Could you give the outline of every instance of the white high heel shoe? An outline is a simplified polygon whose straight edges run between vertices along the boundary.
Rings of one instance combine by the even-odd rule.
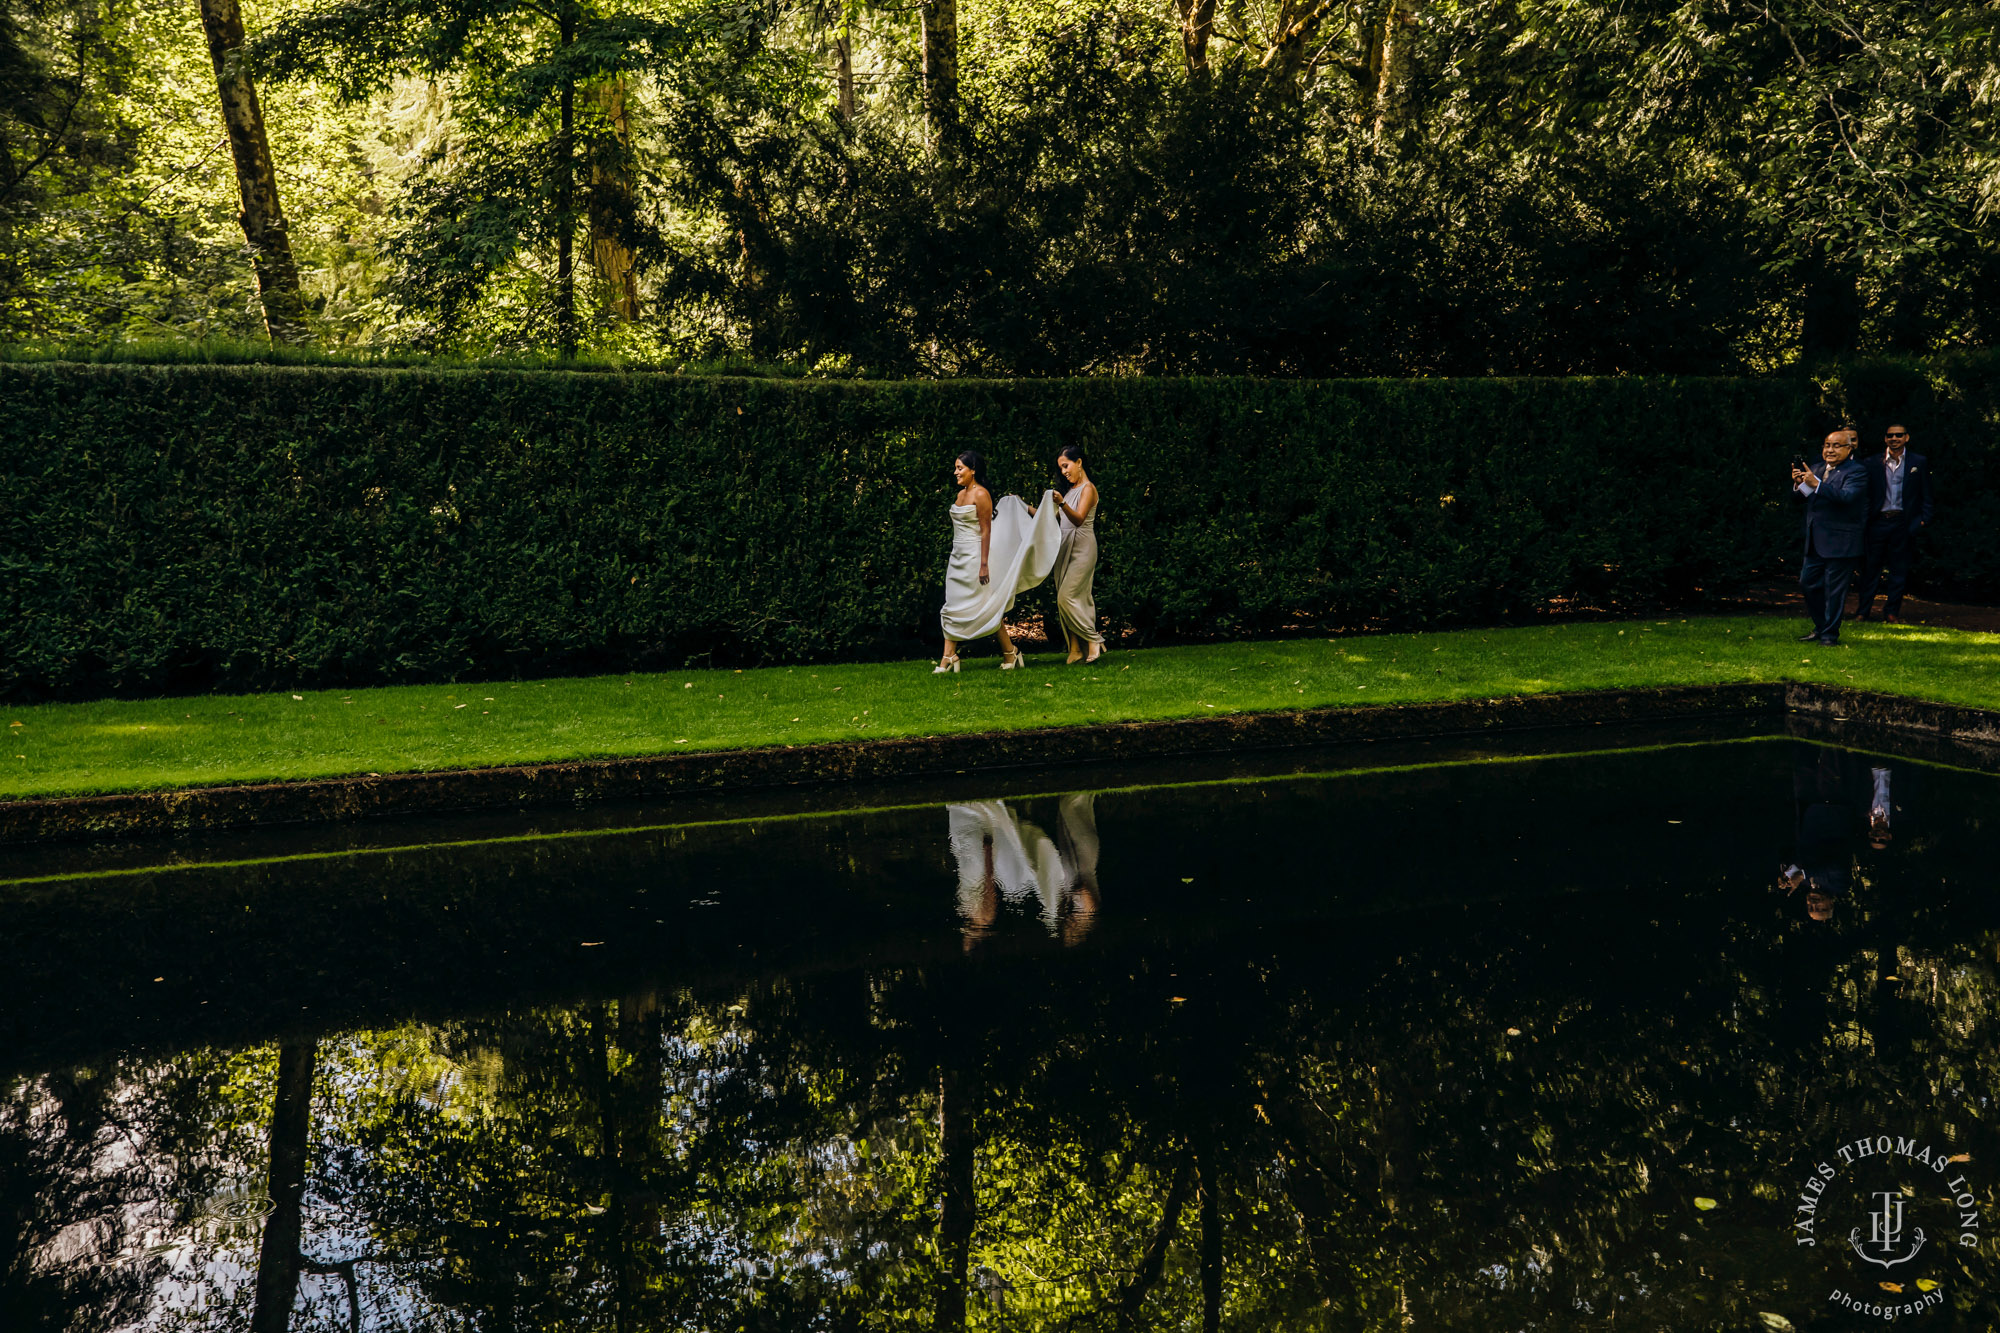
[[[960,659],[956,654],[946,657],[942,657],[939,663],[933,670],[933,674],[958,673],[960,668]]]
[[[999,668],[1003,671],[1017,669],[1024,665],[1023,653],[1017,650],[1010,655],[1004,654]]]

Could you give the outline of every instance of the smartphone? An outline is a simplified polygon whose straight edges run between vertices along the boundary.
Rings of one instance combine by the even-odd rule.
[[[1803,456],[1795,453],[1792,463],[1793,470],[1800,470],[1808,468],[1807,462]]]

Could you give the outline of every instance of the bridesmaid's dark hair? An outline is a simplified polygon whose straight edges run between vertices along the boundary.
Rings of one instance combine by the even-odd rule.
[[[1067,458],[1081,465],[1085,465],[1085,456],[1082,446],[1072,443],[1063,446],[1059,453],[1059,457]]]
[[[968,450],[957,457],[956,461],[965,465],[974,475],[975,483],[990,490],[986,477],[987,460],[979,451]]]

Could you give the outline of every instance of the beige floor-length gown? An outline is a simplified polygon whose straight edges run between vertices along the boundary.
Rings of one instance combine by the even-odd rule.
[[[1055,583],[1057,608],[1062,625],[1071,637],[1092,644],[1102,644],[1103,637],[1097,626],[1093,586],[1098,554],[1094,525],[1102,500],[1079,525],[1073,522],[1066,510],[1059,508],[1060,544],[1051,576]],[[1071,487],[1064,497],[1064,504],[1073,509],[1079,487]]]

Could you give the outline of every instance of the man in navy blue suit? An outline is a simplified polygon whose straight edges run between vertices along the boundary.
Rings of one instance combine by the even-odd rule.
[[[1853,459],[1854,439],[1846,430],[1837,430],[1826,436],[1822,452],[1824,464],[1818,471],[1796,464],[1791,474],[1795,489],[1806,498],[1804,553],[1800,581],[1814,629],[1799,639],[1837,646],[1848,585],[1863,551],[1869,489],[1866,469]]]
[[[1898,423],[1887,428],[1884,454],[1865,460],[1870,489],[1858,601],[1860,619],[1873,620],[1873,601],[1886,563],[1887,573],[1883,619],[1898,622],[1916,535],[1931,520],[1933,504],[1927,457],[1909,451],[1910,432]]]

